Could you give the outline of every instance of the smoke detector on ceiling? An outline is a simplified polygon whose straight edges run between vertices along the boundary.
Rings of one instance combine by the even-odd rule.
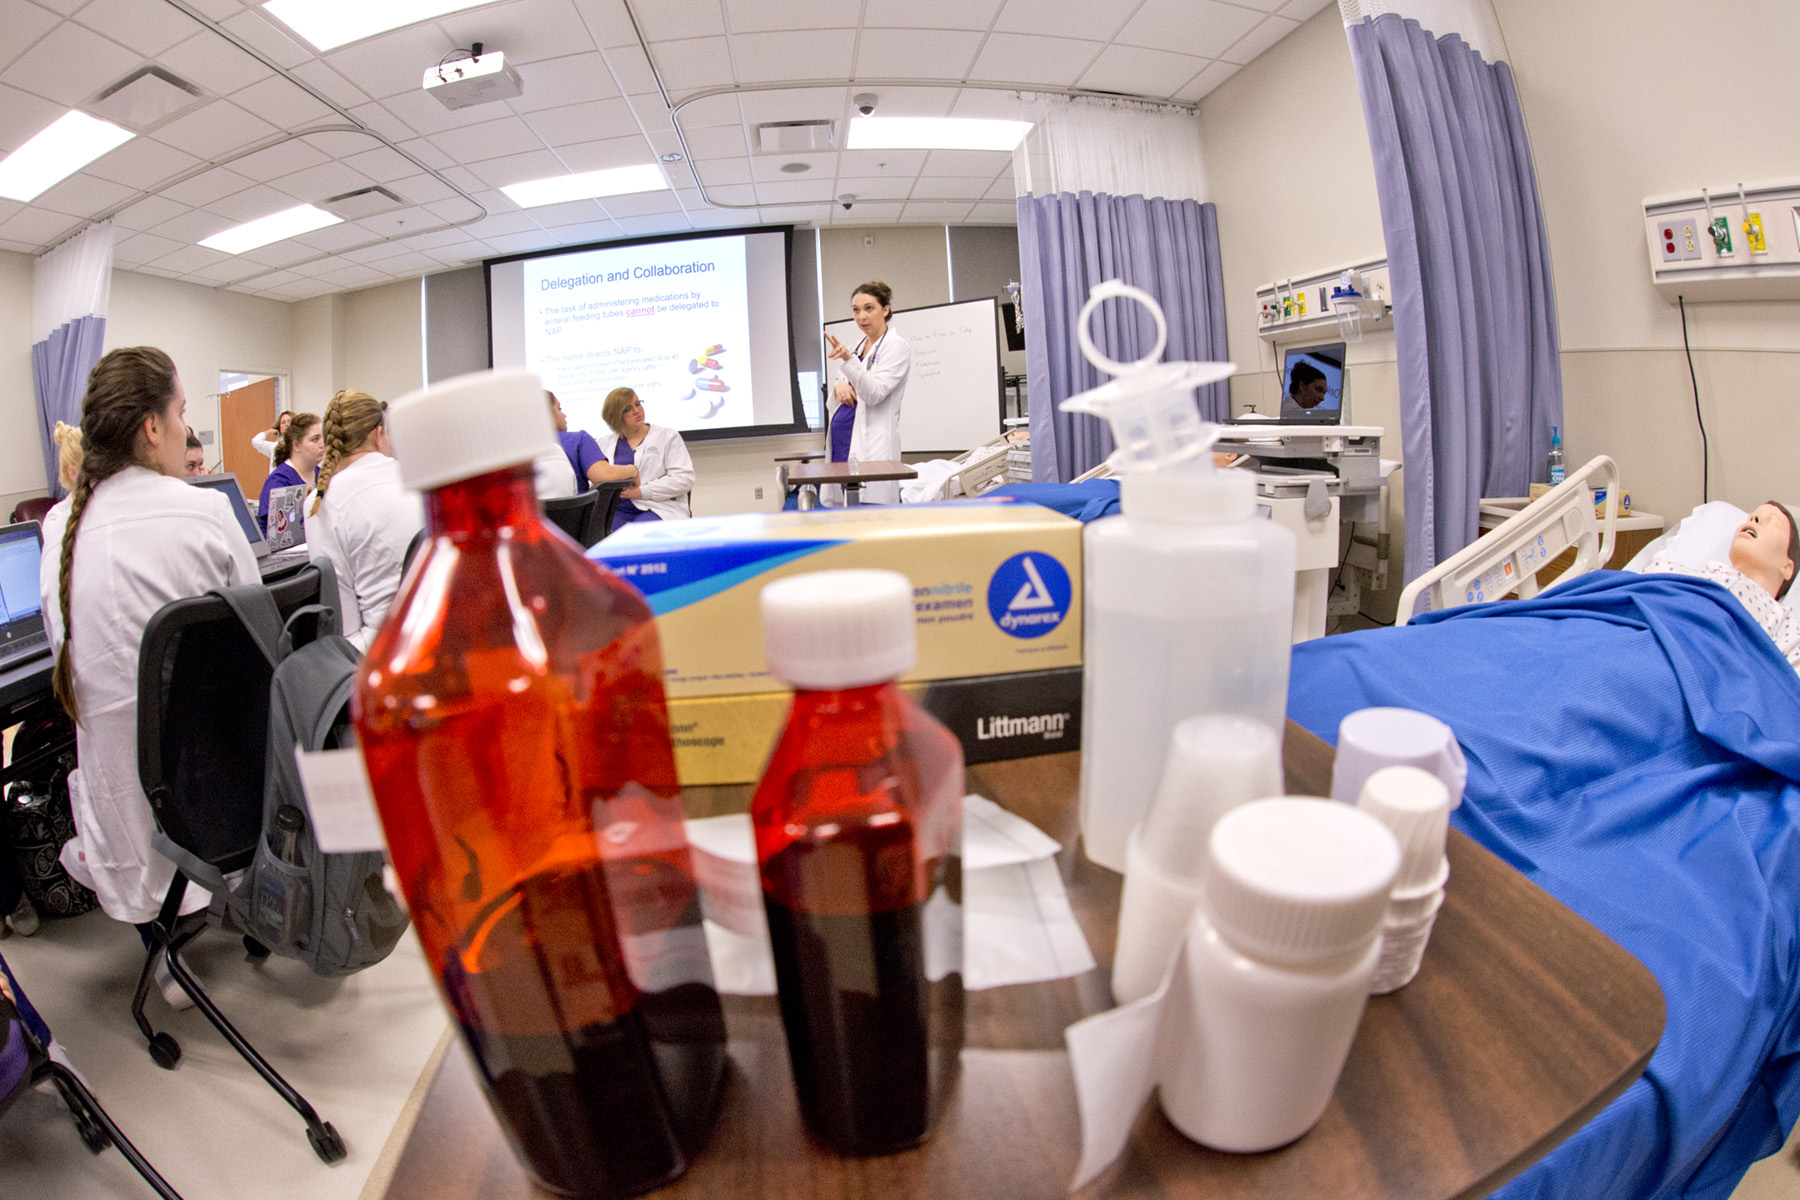
[[[426,70],[423,77],[423,89],[450,110],[458,110],[480,104],[516,97],[522,94],[522,80],[517,70],[507,63],[502,51],[484,51],[482,43],[474,43],[465,57],[444,61]]]

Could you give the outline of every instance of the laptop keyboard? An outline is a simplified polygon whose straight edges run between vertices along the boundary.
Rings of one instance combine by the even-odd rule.
[[[0,645],[0,661],[9,661],[16,658],[30,657],[40,650],[47,650],[49,644],[47,631],[41,631]]]

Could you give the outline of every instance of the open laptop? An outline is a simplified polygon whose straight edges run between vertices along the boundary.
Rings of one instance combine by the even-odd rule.
[[[39,593],[39,573],[43,547],[40,525],[36,522],[24,522],[0,527],[0,670],[6,670],[49,654],[48,637],[43,618]]]
[[[225,495],[257,558],[260,577],[266,580],[273,575],[284,574],[306,564],[310,558],[304,543],[288,549],[272,551],[256,517],[247,504],[245,496],[234,472],[188,477],[187,483],[215,490]]]

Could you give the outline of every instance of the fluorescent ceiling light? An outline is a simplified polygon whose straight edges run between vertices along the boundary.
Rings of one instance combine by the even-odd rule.
[[[969,118],[855,117],[850,122],[846,149],[926,149],[1012,151],[1033,124],[1027,121]]]
[[[342,223],[341,218],[307,203],[266,216],[227,230],[203,240],[199,244],[205,247],[234,255],[308,232]]]
[[[0,197],[27,203],[55,184],[135,136],[131,131],[72,109],[0,161]]]
[[[523,209],[577,200],[661,190],[669,186],[658,164],[644,164],[554,177],[504,186],[500,190]]]
[[[384,32],[491,3],[494,0],[268,0],[263,9],[322,52]]]

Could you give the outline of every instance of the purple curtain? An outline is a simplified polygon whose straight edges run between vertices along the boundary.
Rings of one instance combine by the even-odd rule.
[[[1212,361],[1226,357],[1225,315],[1215,205],[1191,200],[1147,199],[1141,195],[1119,196],[1086,192],[1020,197],[1017,202],[1023,300],[1027,330],[1027,370],[1034,480],[1066,482],[1103,461],[1114,447],[1106,423],[1094,417],[1057,411],[1059,402],[1109,379],[1085,360],[1077,341],[1075,324],[1092,286],[1115,277],[1154,296],[1163,308],[1169,331],[1164,360]],[[1147,311],[1135,303],[1113,299],[1097,309],[1092,325],[1093,339],[1102,353],[1120,363],[1137,359],[1154,347],[1155,327]],[[1197,389],[1198,406],[1207,419],[1221,420],[1230,413],[1227,385],[1220,383]]]
[[[1563,423],[1559,349],[1549,257],[1533,162],[1511,71],[1505,62],[1488,64],[1456,34],[1438,39],[1411,20],[1388,13],[1346,28],[1373,154],[1393,298],[1405,471],[1405,577],[1414,578],[1476,539],[1480,497],[1526,495],[1530,483],[1544,479],[1552,426]]]
[[[36,399],[41,425],[41,437],[49,494],[55,499],[63,496],[58,467],[58,450],[51,437],[57,421],[76,426],[81,422],[82,403],[89,374],[101,356],[106,322],[104,317],[89,315],[75,318],[58,327],[44,340],[33,345],[32,354]]]

